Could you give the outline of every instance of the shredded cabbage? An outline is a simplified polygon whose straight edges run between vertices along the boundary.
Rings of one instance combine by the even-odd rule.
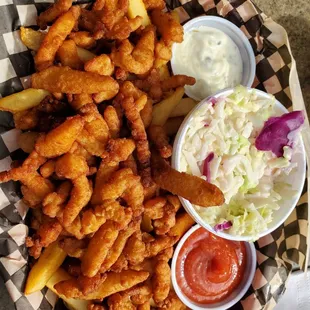
[[[191,120],[182,146],[181,163],[181,170],[204,178],[204,165],[209,153],[214,153],[214,157],[208,164],[210,182],[218,186],[224,194],[225,202],[223,206],[206,208],[195,206],[197,211],[204,221],[214,227],[224,222],[231,222],[233,226],[224,231],[234,235],[241,235],[251,236],[254,241],[262,231],[266,230],[268,225],[272,220],[273,210],[277,210],[282,199],[294,196],[294,191],[290,190],[287,185],[276,180],[282,172],[288,173],[296,167],[291,163],[292,149],[288,146],[283,147],[283,157],[277,157],[270,151],[260,151],[255,146],[255,139],[259,134],[265,123],[274,113],[275,98],[270,95],[268,99],[258,99],[255,91],[249,91],[244,87],[238,86],[233,93],[226,98],[218,98],[215,104],[205,104],[199,109]]]

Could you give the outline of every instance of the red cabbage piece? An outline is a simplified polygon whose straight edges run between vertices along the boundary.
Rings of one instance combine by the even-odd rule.
[[[304,122],[304,116],[302,111],[294,111],[283,115],[279,117],[271,117],[266,121],[262,130],[256,139],[255,145],[258,150],[267,151],[271,151],[278,157],[283,157],[283,146],[292,146],[300,127]]]
[[[214,227],[214,229],[216,232],[226,230],[230,228],[231,226],[232,228],[232,222],[230,221],[226,221],[220,224],[216,224]]]
[[[208,102],[212,104],[212,106],[213,108],[218,101],[218,99],[212,96],[208,99]]]
[[[203,175],[206,176],[206,179],[209,183],[210,181],[210,168],[209,163],[213,160],[214,156],[214,154],[212,151],[206,158],[204,162],[203,171]]]

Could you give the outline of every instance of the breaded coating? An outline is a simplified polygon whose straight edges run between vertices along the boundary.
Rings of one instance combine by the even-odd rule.
[[[111,266],[110,271],[117,273],[119,273],[123,271],[128,270],[128,262],[126,258],[123,253],[122,253],[114,264]]]
[[[96,290],[103,284],[107,277],[107,274],[99,274],[99,273],[92,277],[88,277],[81,275],[78,277],[77,282],[78,285],[83,295],[87,295],[87,294],[91,293]]]
[[[191,216],[187,213],[185,212],[181,212],[183,213],[178,214],[176,218],[176,224],[172,227],[168,233],[169,236],[175,236],[179,239],[178,240],[193,226],[195,222]]]
[[[89,72],[93,72],[98,74],[101,75],[111,76],[113,74],[114,70],[114,66],[109,56],[105,54],[102,54],[88,61],[84,64],[84,70]]]
[[[100,269],[101,266],[118,236],[119,232],[117,225],[112,221],[108,221],[102,225],[92,238],[84,255],[82,259],[82,264],[81,264],[83,276],[92,277],[96,275]]]
[[[56,217],[57,213],[64,207],[64,204],[67,200],[70,194],[72,187],[72,185],[70,181],[65,181],[57,188],[56,192],[49,193],[49,194],[45,196],[44,200],[42,202],[42,210],[45,215],[47,215],[52,218]]]
[[[96,44],[96,40],[92,37],[91,33],[87,31],[76,31],[78,32],[74,32],[70,33],[69,38],[74,41],[76,45],[82,48],[89,49],[93,48]]]
[[[140,263],[144,260],[145,254],[146,249],[145,244],[142,240],[142,236],[140,231],[138,231],[133,234],[129,239],[125,247],[123,252],[125,257],[131,265],[136,265]]]
[[[102,299],[118,292],[126,290],[144,281],[148,278],[149,272],[128,270],[119,273],[109,272],[106,279],[102,285],[100,285],[98,289],[86,295],[87,296],[83,295],[78,286],[76,279],[67,280],[58,283],[54,286],[56,290],[59,294],[63,295],[69,298],[76,298],[90,300],[98,299]]]
[[[69,10],[72,5],[73,0],[58,0],[53,4],[45,11],[41,13],[40,14],[37,19],[37,23],[41,30],[42,28],[43,30],[47,28],[47,24],[52,22],[61,15]]]
[[[55,171],[55,160],[51,159],[52,160],[49,160],[44,164],[40,167],[40,174],[45,178],[49,178]]]
[[[150,140],[154,143],[156,148],[159,152],[162,158],[167,158],[171,157],[172,153],[172,147],[169,143],[169,140],[162,126],[156,125],[151,125],[148,130],[148,136]]]
[[[129,224],[127,229],[120,231],[120,232],[115,242],[106,257],[104,262],[102,264],[100,269],[100,273],[103,273],[109,270],[116,262],[122,253],[127,241],[134,232],[138,230],[140,225],[141,219],[136,218]]]
[[[79,56],[78,55],[77,48],[75,42],[72,40],[65,40],[58,50],[57,53],[58,56],[62,65],[63,66],[67,66],[71,68],[72,69],[81,70],[83,67],[83,63]]]
[[[83,106],[90,103],[93,103],[93,100],[91,94],[83,93],[79,94],[73,95],[73,100],[70,102],[69,102],[71,106],[74,110],[78,110]]]
[[[81,240],[79,240],[75,238],[69,237],[70,238],[65,238],[59,241],[58,243],[60,248],[62,248],[70,257],[81,258],[84,254],[88,245],[89,240],[85,239]]]
[[[175,292],[171,289],[168,296],[160,305],[158,309],[161,310],[183,310],[190,309],[186,307],[178,297]]]
[[[118,114],[114,106],[107,106],[105,110],[104,111],[103,117],[107,124],[111,134],[111,137],[114,138],[114,139],[119,137],[120,130],[122,126],[122,122],[123,123],[121,118],[119,118]]]
[[[152,68],[154,60],[155,36],[154,28],[150,27],[145,29],[138,42],[134,47],[128,39],[122,41],[119,47],[112,50],[111,57],[116,66],[120,67],[126,71],[137,74],[143,74],[147,72]]]
[[[84,157],[70,153],[66,153],[66,154],[58,158],[55,165],[55,172],[59,178],[74,179],[76,179],[83,175],[87,174],[89,170],[89,168]]]
[[[138,175],[138,170],[136,161],[133,155],[131,154],[126,160],[122,161],[120,165],[121,165],[121,168],[130,168],[132,170],[133,174]]]
[[[45,36],[35,56],[35,63],[37,70],[41,71],[53,65],[54,59],[55,61],[55,56],[59,48],[63,43],[67,36],[69,35],[78,19],[80,14],[80,7],[75,6],[72,7],[65,13],[58,18],[50,28],[48,32]],[[64,92],[55,90],[55,92]]]
[[[163,217],[164,215],[164,206],[166,205],[167,201],[165,197],[163,197],[159,196],[149,200],[144,203],[144,214],[152,219],[158,219]]]
[[[165,1],[163,0],[143,0],[144,3],[147,10],[151,10],[156,9],[163,10],[165,7]]]
[[[56,128],[52,130],[48,133],[39,137],[35,145],[35,149],[38,154],[47,158],[51,158],[56,157],[68,152],[77,138],[81,132],[83,128],[85,122],[81,116],[78,115],[73,117],[69,118],[63,123]]]
[[[153,257],[157,255],[162,251],[172,246],[177,242],[178,238],[174,236],[168,236],[162,235],[164,236],[158,236],[153,240],[149,242],[146,242],[146,257]]]

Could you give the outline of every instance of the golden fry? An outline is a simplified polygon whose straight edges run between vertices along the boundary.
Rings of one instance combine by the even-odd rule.
[[[186,116],[197,104],[197,102],[191,98],[182,98],[179,103],[169,116],[171,118],[183,116]]]
[[[143,26],[147,26],[152,23],[151,22],[145,7],[143,0],[129,0],[128,15],[131,18],[135,18],[136,16],[140,16],[143,18],[142,23]]]
[[[192,226],[193,226],[195,222],[189,214],[185,212],[184,212],[176,216],[176,224],[172,227],[168,233],[169,236],[177,236],[179,240]]]
[[[170,137],[175,135],[179,129],[184,119],[184,117],[172,117],[174,118],[169,118],[166,123],[165,123],[163,127],[166,134]]]
[[[21,35],[21,39],[25,46],[32,50],[37,51],[39,48],[45,36],[45,33],[38,31],[36,31],[30,28],[21,27],[20,29]]]
[[[90,72],[84,72],[70,69],[69,67],[61,67],[53,66],[38,73],[32,74],[32,87],[35,88],[45,89],[52,92],[56,92],[74,94],[79,94],[84,93],[91,94],[101,92],[108,94],[106,98],[110,98],[114,97],[117,93],[119,88],[118,84],[115,80],[110,77],[106,76],[101,76],[97,74]]]
[[[43,253],[39,259],[36,263],[32,268],[28,276],[25,289],[25,294],[28,295],[40,290],[43,289],[46,284],[50,278],[60,266],[63,262],[67,254],[58,246],[57,241],[45,249]]]
[[[80,9],[78,6],[70,7],[70,10],[58,18],[54,24],[53,24],[44,38],[36,55],[35,60],[36,68],[40,71],[52,66],[55,58],[56,53],[59,48],[63,43],[66,38],[70,33],[79,17],[80,13]],[[58,92],[57,90],[54,92]]]

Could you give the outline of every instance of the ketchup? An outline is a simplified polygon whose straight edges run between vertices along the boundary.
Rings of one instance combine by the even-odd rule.
[[[177,282],[182,292],[190,299],[195,302],[205,304],[215,303],[225,299],[228,295],[232,293],[239,284],[243,276],[246,263],[246,250],[243,242],[230,241],[216,236],[202,228],[199,228],[185,241],[179,253],[176,264],[176,276]]]

